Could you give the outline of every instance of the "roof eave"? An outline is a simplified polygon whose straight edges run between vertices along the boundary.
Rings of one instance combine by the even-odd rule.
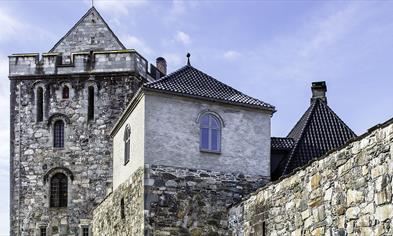
[[[241,103],[233,102],[225,100],[212,98],[194,95],[187,94],[159,89],[158,89],[143,87],[143,91],[148,91],[166,94],[192,98],[197,99],[201,99],[201,100],[217,102],[227,104],[244,107],[261,110],[269,112],[272,116],[276,111],[275,106],[271,107],[265,107],[256,105]]]

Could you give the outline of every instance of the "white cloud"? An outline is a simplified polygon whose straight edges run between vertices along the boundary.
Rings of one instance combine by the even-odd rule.
[[[145,41],[135,36],[129,35],[128,35],[124,37],[123,36],[121,41],[123,42],[126,48],[134,49],[136,50],[143,55],[147,55],[149,56],[153,54],[153,49],[147,45]]]
[[[180,31],[179,31],[176,33],[175,40],[178,42],[184,45],[189,45],[191,42],[191,38],[187,33]]]
[[[228,50],[230,51],[226,51],[223,55],[224,59],[231,61],[232,61],[240,57],[241,55],[242,54],[238,52],[233,50]]]
[[[15,15],[7,11],[3,8],[0,8],[0,42],[10,41],[12,40],[23,39],[24,41],[29,40],[40,38],[44,39],[45,38],[51,38],[54,36],[47,31],[35,26],[31,25],[26,22],[22,22],[21,20],[16,18]],[[23,35],[23,37],[20,36]]]
[[[129,13],[129,9],[147,5],[148,2],[145,0],[95,0],[94,2],[94,6],[99,10],[100,10],[111,13],[115,15],[128,15]],[[87,1],[85,1],[89,4],[91,4],[91,0]]]

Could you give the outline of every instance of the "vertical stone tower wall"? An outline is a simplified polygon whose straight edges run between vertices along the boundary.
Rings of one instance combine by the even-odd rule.
[[[40,79],[12,80],[11,85],[11,129],[11,186],[13,186],[11,194],[11,217],[12,234],[31,235],[42,226],[48,226],[48,230],[55,236],[57,231],[60,235],[74,234],[78,232],[79,224],[83,224],[82,219],[91,219],[91,210],[105,197],[107,188],[111,186],[112,165],[111,154],[112,147],[109,134],[111,128],[125,106],[140,85],[140,81],[133,76],[98,76],[73,78],[67,77],[56,79],[45,78]],[[65,173],[68,177],[68,208],[50,208],[49,203],[50,176],[58,172]],[[58,119],[65,120],[65,141],[64,148],[53,148],[53,122]],[[35,114],[37,86],[42,86],[44,90],[44,118],[42,122],[37,122]],[[93,121],[87,121],[87,88],[91,85],[95,87],[95,116]],[[66,100],[61,99],[60,92],[63,85],[68,85],[70,89],[70,98]]]
[[[10,88],[11,98],[11,143],[10,168],[11,176],[10,207],[11,235],[40,235],[40,230],[46,230],[47,235],[81,235],[81,227],[89,227],[93,208],[104,199],[112,180],[112,163],[111,159],[112,145],[109,132],[132,96],[146,79],[147,73],[147,61],[133,50],[125,50],[116,37],[95,9],[91,8],[86,14],[56,45],[53,51],[43,54],[14,54],[9,57],[11,87]],[[59,172],[67,176],[67,207],[50,207],[51,178]],[[54,123],[59,120],[64,121],[64,148],[54,148]],[[94,88],[94,119],[88,119],[88,107],[89,87]],[[43,120],[37,119],[39,90],[43,89]],[[62,93],[65,86],[69,87],[69,98],[63,98]],[[68,48],[63,52],[60,48]]]

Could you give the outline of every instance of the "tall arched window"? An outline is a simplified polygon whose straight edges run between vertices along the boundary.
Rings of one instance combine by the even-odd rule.
[[[131,133],[131,129],[129,125],[127,125],[124,132],[124,165],[128,163],[130,159],[130,143]]]
[[[199,120],[200,126],[200,150],[203,151],[216,152],[220,152],[221,148],[221,123],[219,118],[214,115],[210,113],[205,113],[207,114],[202,115]]]
[[[68,180],[66,175],[62,173],[57,173],[51,178],[50,189],[50,207],[67,207],[67,202],[68,184]]]
[[[56,120],[53,127],[53,143],[54,147],[59,148],[63,148],[64,146],[64,121],[60,120]]]
[[[36,118],[37,122],[39,122],[43,121],[43,104],[44,102],[43,89],[42,87],[38,87],[37,89],[36,100]]]
[[[62,93],[62,98],[64,99],[68,99],[69,97],[69,87],[65,85],[63,88]]]
[[[90,120],[94,120],[94,88],[93,86],[89,86],[88,89],[88,118],[89,122]]]

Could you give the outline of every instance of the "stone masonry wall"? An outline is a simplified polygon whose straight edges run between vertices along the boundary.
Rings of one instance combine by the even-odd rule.
[[[145,186],[145,229],[148,235],[182,235],[203,236],[224,235],[228,230],[228,218],[227,220],[229,206],[233,204],[257,189],[266,184],[267,180],[259,176],[245,176],[239,173],[227,173],[163,166],[152,166],[146,174],[147,179]]]
[[[99,207],[94,210],[93,226],[92,230],[94,236],[106,236],[111,235],[115,236],[125,235],[123,236],[144,235],[144,193],[143,188],[144,172],[143,168],[139,168],[129,180],[119,186],[116,191],[107,196],[107,198],[101,203]],[[124,214],[122,218],[121,208],[122,200],[124,203]]]
[[[248,199],[230,210],[230,221],[231,235],[289,235],[293,236],[310,235],[393,235],[393,227],[392,180],[393,174],[393,119],[384,124],[371,129],[368,133],[339,150],[333,152],[303,168],[277,182],[263,188]]]
[[[163,166],[151,166],[144,169],[144,187],[140,188],[139,180],[142,175],[139,169],[128,182],[122,184],[94,210],[93,229],[93,235],[182,235],[203,236],[224,235],[228,230],[228,210],[231,205],[268,182],[264,178],[256,176],[252,177],[240,174],[213,172],[209,171]],[[141,202],[140,195],[144,195],[144,224],[140,223],[139,212]],[[126,219],[121,221],[119,205],[122,197],[125,201]],[[142,225],[143,230],[134,225]],[[127,217],[134,215],[132,219]]]
[[[11,79],[11,163],[11,235],[38,235],[39,227],[46,227],[49,235],[78,235],[82,224],[88,224],[92,217],[92,210],[105,198],[107,190],[111,188],[112,166],[111,156],[112,146],[109,135],[111,129],[135,91],[139,88],[141,82],[133,76],[113,76],[93,75],[89,77],[76,77],[50,78],[15,80]],[[64,208],[57,208],[49,207],[50,176],[59,172],[65,173],[68,178],[68,206]],[[58,119],[65,121],[65,143],[64,148],[53,148],[53,122]],[[95,118],[91,121],[87,121],[87,90],[90,85],[95,86]],[[44,118],[42,122],[36,122],[36,91],[38,87],[42,87],[44,91]],[[62,99],[61,93],[64,84],[70,88],[70,99]]]

